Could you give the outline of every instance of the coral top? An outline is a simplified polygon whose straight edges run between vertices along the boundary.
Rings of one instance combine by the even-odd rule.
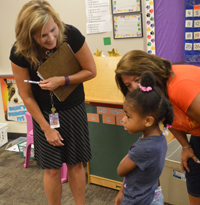
[[[175,75],[173,78],[168,80],[167,86],[167,90],[169,97],[170,100],[174,108],[174,121],[172,125],[173,128],[183,131],[187,132],[195,136],[200,136],[200,124],[193,120],[189,117],[186,114],[187,111],[192,102],[195,98],[200,92],[200,67],[195,66],[191,65],[172,65],[172,69]]]

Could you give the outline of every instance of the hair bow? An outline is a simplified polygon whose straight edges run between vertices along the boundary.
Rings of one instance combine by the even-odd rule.
[[[169,133],[168,132],[168,128],[172,128],[172,126],[168,124],[165,125],[167,126],[163,128],[163,133],[166,137]]]
[[[140,83],[139,86],[140,90],[144,92],[148,92],[152,90],[152,87],[148,86],[149,87],[142,86]]]
[[[172,126],[168,124],[165,126],[168,128],[172,128]]]

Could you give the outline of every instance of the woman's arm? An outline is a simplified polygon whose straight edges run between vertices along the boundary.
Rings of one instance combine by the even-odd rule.
[[[187,147],[189,148],[182,149],[181,158],[181,167],[184,172],[184,168],[189,172],[190,170],[187,164],[187,160],[190,158],[194,158],[192,159],[196,162],[198,162],[198,159],[196,158],[195,157],[193,149],[189,147],[190,145],[187,138],[186,133],[182,131],[174,129],[175,128],[169,128],[170,132],[174,135],[177,140],[178,140],[182,147]]]
[[[75,54],[77,59],[79,62],[82,68],[82,70],[76,74],[69,76],[70,80],[71,83],[74,84],[84,82],[93,78],[96,76],[96,66],[94,60],[94,59],[90,50],[86,42],[84,42],[84,43],[80,50]]]
[[[185,167],[185,169],[189,172],[190,171],[187,164],[187,160],[190,158],[192,158],[195,162],[199,163],[199,159],[197,158],[196,157],[192,148],[191,148],[187,146],[191,146],[190,145],[187,138],[186,133],[182,131],[174,129],[175,128],[171,128],[169,129],[179,142],[182,146],[183,147],[187,147],[189,148],[182,149],[181,158],[181,166],[183,171]],[[189,107],[186,113],[186,115],[190,117],[190,118],[194,120],[198,123],[200,124],[200,93],[199,93],[192,102]]]
[[[78,52],[75,53],[76,57],[82,68],[82,70],[75,74],[68,76],[69,78],[69,84],[78,84],[84,82],[93,78],[96,76],[96,66],[91,52],[86,42],[85,41],[83,45],[81,48]],[[65,85],[65,82],[66,80],[64,76],[59,76],[61,77],[54,77],[41,81],[40,87],[43,89],[54,91],[57,87]]]
[[[186,113],[190,118],[194,120],[198,123],[200,124],[200,93],[199,93],[192,102],[188,109]]]
[[[15,64],[11,62],[11,65],[13,73],[19,92],[24,104],[29,112],[32,116],[37,122],[40,126],[43,131],[44,132],[48,142],[53,145],[56,146],[63,146],[63,143],[61,142],[62,138],[57,130],[51,128],[49,124],[44,117],[38,105],[33,96],[32,90],[31,88],[31,84],[23,82],[25,81],[23,80],[29,80],[30,78],[29,74],[28,69],[20,67]]]
[[[128,157],[128,153],[121,161],[118,166],[117,171],[118,175],[121,177],[125,176],[131,171],[137,167],[137,165]]]

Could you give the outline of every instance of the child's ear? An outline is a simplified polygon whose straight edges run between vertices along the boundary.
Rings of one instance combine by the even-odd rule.
[[[154,118],[151,116],[147,116],[145,120],[145,126],[148,127],[152,126],[154,122]]]

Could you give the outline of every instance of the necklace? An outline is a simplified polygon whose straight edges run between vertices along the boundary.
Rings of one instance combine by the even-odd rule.
[[[48,59],[54,52],[54,50],[48,50],[44,53],[46,54],[46,59]]]

